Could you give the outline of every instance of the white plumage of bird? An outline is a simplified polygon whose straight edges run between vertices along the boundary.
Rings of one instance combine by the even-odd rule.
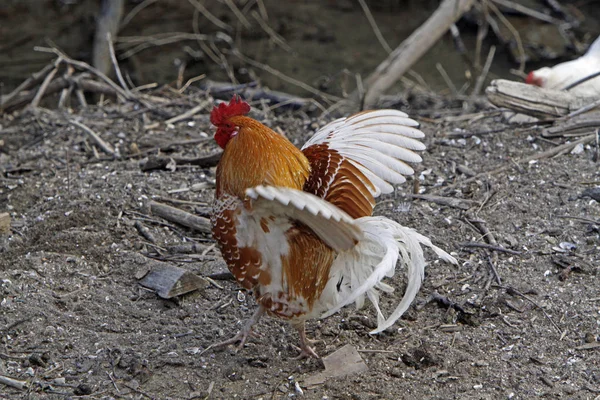
[[[600,37],[598,37],[590,46],[585,54],[577,59],[558,64],[552,67],[544,67],[529,73],[526,79],[526,83],[549,89],[564,90],[570,85],[590,75],[600,72]],[[569,90],[569,92],[579,95],[586,96],[600,96],[600,75],[580,84]]]

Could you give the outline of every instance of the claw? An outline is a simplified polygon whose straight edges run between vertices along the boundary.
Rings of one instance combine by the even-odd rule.
[[[296,357],[291,358],[294,360],[301,360],[313,357],[313,358],[320,359],[319,355],[314,351],[311,347],[307,346],[303,348],[299,348],[295,346],[293,347],[296,347],[300,352],[300,354]]]
[[[295,326],[295,327],[299,334],[300,338],[300,346],[299,348],[300,352],[299,356],[295,357],[294,360],[301,360],[307,358],[313,357],[317,359],[320,358],[313,348],[308,345],[319,341],[311,340],[306,337],[304,321],[300,324]]]
[[[254,314],[246,323],[242,329],[232,338],[221,342],[215,343],[209,346],[198,354],[201,355],[212,349],[216,349],[229,346],[238,342],[240,344],[236,347],[236,351],[241,350],[247,341],[250,336],[255,337],[260,337],[252,329],[253,325],[258,322],[265,311],[264,307],[260,306]]]

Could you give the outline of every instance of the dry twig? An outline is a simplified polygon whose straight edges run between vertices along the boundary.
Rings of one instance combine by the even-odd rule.
[[[482,248],[499,252],[502,252],[514,255],[521,255],[522,253],[518,251],[507,249],[501,246],[494,245],[483,243],[471,242],[467,242],[465,243],[461,243],[460,246],[463,247],[473,247]]]
[[[252,10],[251,14],[256,21],[258,22],[261,27],[269,36],[272,41],[286,51],[292,53],[293,49],[289,46],[283,37],[282,37],[270,27],[264,19],[260,15],[256,10]]]
[[[218,27],[222,29],[227,31],[231,31],[232,27],[219,19],[210,12],[200,1],[196,0],[188,0],[193,6],[198,11],[203,15],[211,22]]]
[[[118,80],[125,92],[131,95],[131,94],[124,80],[120,69],[117,60],[110,32],[108,32],[106,38],[108,45],[110,57],[112,63]]]
[[[200,217],[174,207],[152,201],[149,203],[152,214],[159,216],[171,222],[175,222],[176,223],[198,231],[204,233],[211,233],[211,226],[210,221],[206,218]]]
[[[61,62],[61,58],[58,58],[55,63],[55,67],[45,78],[31,103],[31,108],[37,108],[48,87],[50,83],[53,79],[57,72]]]
[[[116,152],[112,145],[106,142],[96,133],[92,129],[85,125],[73,119],[69,119],[68,122],[78,127],[88,134],[98,145],[105,153],[115,156]]]
[[[491,47],[482,71],[477,80],[474,88],[471,96],[476,96],[480,93],[488,73],[495,55],[496,47],[492,45]]]
[[[232,0],[223,0],[223,1],[231,10],[241,23],[246,29],[250,29],[251,25],[247,18],[245,16],[239,9]]]
[[[174,124],[183,120],[189,119],[190,118],[194,115],[203,110],[212,103],[212,99],[210,100],[205,100],[203,101],[198,105],[181,114],[170,119],[165,121],[165,124]]]
[[[358,0],[361,7],[366,16],[369,23],[379,42],[386,52],[389,54],[392,52],[392,49],[387,42],[383,36],[368,6],[364,0]]]

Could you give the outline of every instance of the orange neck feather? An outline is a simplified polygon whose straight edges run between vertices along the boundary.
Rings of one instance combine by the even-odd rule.
[[[251,118],[243,116],[230,117],[230,121],[240,128],[237,135],[228,142],[218,166],[217,171],[216,193],[218,198],[225,193],[244,198],[246,189],[260,185],[267,185],[289,187],[301,191],[310,173],[310,165],[308,160],[301,151],[285,138],[259,122]]]

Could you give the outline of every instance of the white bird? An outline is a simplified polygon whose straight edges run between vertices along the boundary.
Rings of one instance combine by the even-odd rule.
[[[577,59],[561,63],[551,67],[546,67],[530,72],[526,79],[526,83],[549,89],[564,90],[570,85],[595,73],[600,73],[600,36],[591,45],[585,54]],[[570,92],[578,95],[589,96],[600,96],[600,75],[582,83],[568,90]]]

